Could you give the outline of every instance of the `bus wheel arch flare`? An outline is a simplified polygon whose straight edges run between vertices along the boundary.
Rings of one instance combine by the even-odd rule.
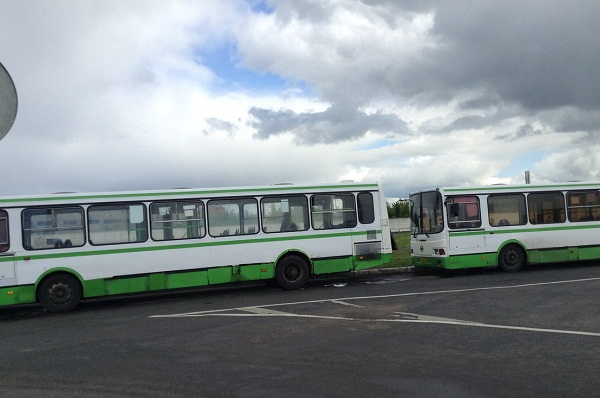
[[[527,263],[527,256],[525,248],[521,244],[514,242],[510,242],[504,245],[503,245],[499,252],[498,257],[498,267],[502,270],[508,272],[515,272],[521,270]]]
[[[372,268],[391,261],[392,243],[384,191],[378,183],[345,182],[328,184],[161,190],[129,192],[69,193],[15,197],[0,197],[0,306],[39,302],[50,312],[66,312],[76,307],[79,301],[102,297],[155,292],[241,282],[276,280],[286,290],[300,288],[313,276]]]
[[[518,271],[528,264],[565,262],[600,259],[600,183],[594,182],[565,183],[530,185],[498,185],[474,187],[448,187],[422,190],[410,194],[411,238],[411,250],[412,264],[418,268],[431,268],[454,269],[486,267],[496,267],[508,272]]]

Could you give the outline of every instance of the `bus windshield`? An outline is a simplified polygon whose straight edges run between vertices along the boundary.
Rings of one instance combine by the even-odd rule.
[[[410,196],[410,205],[411,230],[414,235],[419,234],[429,234],[438,233],[443,230],[443,211],[442,198],[440,193],[436,191],[431,191],[427,192],[421,192]]]

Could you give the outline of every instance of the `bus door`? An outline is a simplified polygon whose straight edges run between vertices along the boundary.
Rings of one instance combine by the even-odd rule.
[[[9,247],[10,249],[9,242],[8,217],[7,211],[0,210],[0,286],[11,284],[8,280],[14,280],[15,276],[14,253],[8,253]]]
[[[449,239],[449,250],[457,254],[461,254],[481,252],[485,251],[485,235],[482,227],[479,199],[477,196],[452,196],[446,198],[446,208],[448,217]]]
[[[2,253],[0,256],[0,286],[4,285],[6,280],[13,280],[15,277],[14,254],[10,253]]]

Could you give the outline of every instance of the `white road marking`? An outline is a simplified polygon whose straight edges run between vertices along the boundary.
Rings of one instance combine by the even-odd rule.
[[[283,316],[292,315],[289,313],[283,312],[265,308],[261,307],[242,307],[244,308],[239,308],[240,311],[244,311],[248,312],[252,314],[263,315],[279,315]]]
[[[454,293],[493,290],[511,289],[518,288],[543,286],[555,284],[576,283],[581,282],[596,281],[600,280],[600,276],[596,278],[591,278],[571,280],[525,284],[502,286],[497,286],[477,288],[459,289],[420,292],[392,294],[388,295],[366,296],[345,297],[334,299],[324,299],[293,302],[279,303],[261,305],[260,308],[268,308],[280,306],[291,306],[296,305],[317,303],[330,302],[334,300],[342,301],[363,300],[400,297]],[[202,311],[190,313],[163,315],[155,315],[149,317],[167,317],[194,314],[203,314],[232,311],[239,308],[229,308],[226,309]]]
[[[250,312],[245,313],[229,312],[207,313],[200,314],[196,313],[172,315],[152,316],[153,317],[172,318],[191,317],[281,317],[300,318],[323,319],[333,320],[356,321],[360,320],[358,319],[334,316],[326,316],[307,314],[298,314],[275,311],[267,311],[265,312],[256,312],[258,313]],[[239,310],[241,309],[235,309],[229,311]]]
[[[442,324],[465,326],[469,326],[487,328],[505,329],[514,330],[539,332],[550,333],[567,334],[600,337],[600,333],[576,331],[555,329],[535,328],[502,325],[488,324],[447,318],[405,313],[399,313],[399,314],[409,316],[401,319],[378,319],[378,321],[385,322],[425,323]]]
[[[322,303],[326,302],[362,308],[366,307],[349,303],[345,301],[415,296],[424,295],[468,292],[479,291],[509,289],[543,286],[557,284],[587,282],[600,280],[600,277],[581,279],[538,283],[502,286],[421,292],[405,293],[387,295],[348,297],[344,298],[313,300],[294,302],[268,304],[260,306],[243,307],[175,314],[150,316],[150,318],[204,317],[211,316],[245,317],[270,316],[339,320],[367,322],[389,322],[443,324],[451,325],[514,330],[536,332],[565,334],[600,337],[600,333],[556,329],[536,328],[502,325],[487,324],[483,323],[409,313],[395,312],[392,319],[363,319],[343,317],[296,314],[274,310],[271,307],[284,306],[293,306],[305,304]]]
[[[395,316],[401,317],[397,319],[391,319],[390,321],[410,322],[433,323],[461,324],[462,325],[481,325],[481,323],[477,322],[458,320],[449,318],[430,316],[417,314],[397,312],[394,312]]]
[[[337,304],[348,306],[356,307],[361,308],[365,308],[365,307],[360,305],[348,303],[344,301],[340,300],[330,300],[330,302]]]

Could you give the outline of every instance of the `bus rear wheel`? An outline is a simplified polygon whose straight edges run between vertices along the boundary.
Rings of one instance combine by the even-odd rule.
[[[514,244],[509,244],[503,248],[500,252],[498,260],[500,269],[507,272],[514,272],[518,271],[524,267],[526,260],[526,256],[525,252],[521,246]]]
[[[278,262],[276,270],[276,278],[279,285],[283,288],[289,290],[298,289],[305,285],[309,275],[309,266],[305,259],[297,255],[288,255]]]
[[[40,283],[37,293],[40,302],[45,309],[49,312],[57,313],[70,311],[77,306],[82,296],[82,289],[78,280],[71,274],[54,274],[49,276]]]

